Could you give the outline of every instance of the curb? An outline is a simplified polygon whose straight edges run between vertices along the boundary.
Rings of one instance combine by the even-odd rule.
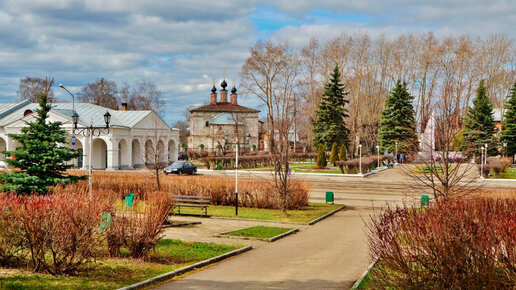
[[[218,262],[225,259],[248,251],[252,249],[252,246],[247,246],[212,258],[199,262],[189,266],[184,267],[180,269],[157,276],[144,281],[133,284],[125,287],[119,288],[119,290],[140,289],[162,281],[167,280],[172,278],[202,267]]]
[[[273,242],[284,237],[299,231],[299,228],[295,228],[286,232],[270,238],[261,238],[251,237],[239,236],[225,235],[230,232],[225,232],[220,234],[216,234],[212,235],[215,237],[224,238],[236,239],[251,240],[256,240],[268,242]]]
[[[368,267],[356,281],[351,288],[352,289],[358,289],[358,287],[362,281],[369,272],[374,265],[375,265],[378,260],[378,258],[375,258]]]
[[[516,179],[496,179],[492,178],[494,179],[486,178],[477,178],[477,182],[487,181],[500,182],[516,182]]]
[[[284,224],[301,225],[305,225],[308,223],[298,222],[281,221],[267,220],[260,219],[240,218],[223,217],[217,216],[212,216],[209,218],[214,219],[223,219],[227,220],[244,221],[249,221],[264,222],[277,223]]]
[[[284,237],[297,232],[300,230],[297,228],[296,228],[289,231],[267,239],[268,242],[273,242]]]
[[[309,222],[308,221],[308,225],[312,225],[328,217],[345,208],[347,206],[343,206],[330,212]]]

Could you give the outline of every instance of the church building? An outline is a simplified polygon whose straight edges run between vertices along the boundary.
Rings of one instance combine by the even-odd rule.
[[[220,153],[223,151],[232,151],[238,141],[240,150],[247,151],[255,150],[258,146],[259,132],[258,110],[239,105],[238,103],[237,88],[232,88],[229,103],[228,98],[227,84],[224,79],[221,84],[220,97],[218,101],[217,90],[213,85],[210,96],[210,103],[206,105],[190,110],[191,114],[190,121],[190,135],[188,141],[188,147],[190,151],[206,151],[210,153]]]

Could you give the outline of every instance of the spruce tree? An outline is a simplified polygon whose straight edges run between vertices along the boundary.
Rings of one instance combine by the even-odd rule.
[[[477,90],[477,95],[473,101],[473,107],[469,108],[466,116],[464,122],[463,138],[462,149],[467,156],[471,156],[474,154],[481,155],[481,148],[484,144],[488,144],[488,156],[494,156],[498,154],[497,143],[495,135],[496,131],[493,114],[493,105],[487,95],[486,88],[483,81],[481,81]]]
[[[341,161],[345,161],[347,160],[346,151],[346,147],[343,143],[343,145],[341,145],[339,153],[339,160]]]
[[[14,156],[14,159],[7,159],[7,165],[19,169],[13,172],[0,175],[0,191],[6,191],[29,194],[32,193],[45,193],[50,189],[49,187],[59,184],[65,184],[77,181],[79,177],[67,175],[65,171],[74,165],[66,165],[65,162],[73,159],[79,157],[79,153],[72,152],[69,148],[59,145],[67,143],[66,132],[60,128],[62,122],[47,122],[48,116],[51,106],[48,102],[48,92],[38,94],[40,109],[37,110],[37,115],[34,121],[28,122],[26,127],[22,128],[20,134],[9,134],[9,136],[20,144],[14,151],[5,151],[6,156]]]
[[[337,148],[338,150],[338,145],[335,141],[332,145],[330,156],[330,165],[331,163],[334,167],[335,165],[335,163],[338,159],[338,153]]]
[[[415,149],[417,141],[415,114],[413,106],[413,98],[408,91],[406,83],[398,80],[395,86],[391,91],[385,102],[385,106],[381,115],[379,139],[382,150],[386,149],[390,152],[395,152],[395,143],[398,142],[398,152],[409,152]]]
[[[504,120],[502,126],[502,133],[501,140],[506,142],[507,144],[506,150],[505,154],[514,156],[516,153],[516,83],[512,86],[511,92],[505,105],[505,109]]]
[[[345,119],[348,115],[345,105],[350,102],[344,97],[349,93],[344,92],[344,86],[340,82],[340,78],[341,78],[338,65],[336,65],[330,77],[329,81],[325,86],[321,101],[317,110],[316,111],[316,119],[313,123],[314,141],[315,145],[324,144],[329,145],[335,142],[339,144],[349,144],[349,131],[346,126]]]
[[[323,144],[319,144],[318,151],[317,161],[316,163],[317,167],[322,168],[322,167],[326,167],[327,163],[326,158],[324,147],[324,145]]]

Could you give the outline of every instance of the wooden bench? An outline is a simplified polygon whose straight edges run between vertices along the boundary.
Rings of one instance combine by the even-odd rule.
[[[174,198],[176,202],[179,202],[174,207],[178,209],[177,215],[181,215],[181,207],[201,208],[201,216],[208,216],[207,211],[208,206],[210,205],[210,200],[212,199],[208,196],[199,196],[179,195],[175,195]],[[174,212],[174,216],[176,214],[175,210]]]

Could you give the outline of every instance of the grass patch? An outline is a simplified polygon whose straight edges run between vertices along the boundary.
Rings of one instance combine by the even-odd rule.
[[[499,177],[497,178],[504,179],[516,179],[516,168],[512,167],[508,167],[505,172],[500,172]],[[491,173],[489,178],[494,179],[496,178],[493,170],[492,169],[490,173]]]
[[[209,243],[187,242],[176,240],[164,239],[159,242],[154,251],[150,255],[148,261],[139,260],[128,258],[103,258],[97,261],[97,266],[81,272],[76,276],[55,276],[44,274],[33,274],[28,270],[8,271],[9,274],[0,274],[0,288],[5,289],[115,289],[149,279],[156,276],[179,269],[185,266],[235,250],[242,246],[232,245],[222,245]]]
[[[222,235],[226,235],[242,237],[250,237],[262,239],[268,239],[287,232],[293,229],[293,228],[272,227],[268,226],[256,226],[234,231],[225,233]]]
[[[214,216],[236,218],[257,219],[274,221],[297,222],[301,222],[305,223],[315,219],[343,206],[344,205],[316,203],[310,203],[309,206],[296,210],[288,210],[286,217],[281,210],[252,208],[247,208],[239,207],[239,212],[237,217],[235,214],[235,207],[233,206],[210,205],[208,208],[208,214]],[[193,208],[187,208],[181,209],[181,213],[188,214],[199,214],[199,209]]]

